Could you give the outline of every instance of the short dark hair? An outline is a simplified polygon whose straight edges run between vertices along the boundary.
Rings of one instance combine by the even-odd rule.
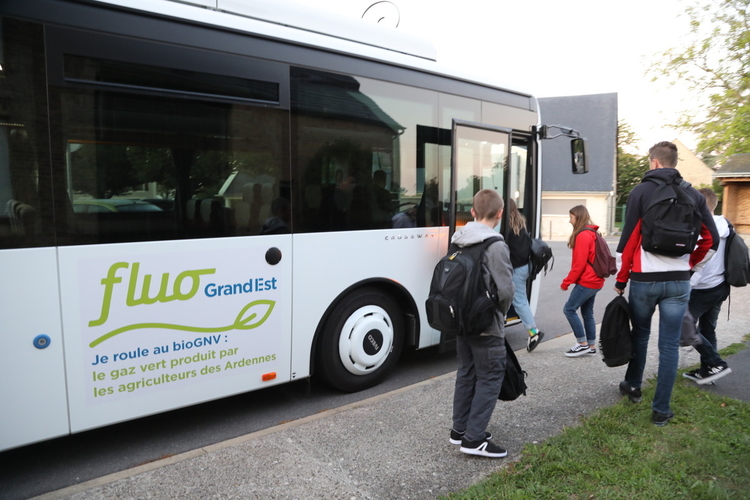
[[[673,168],[677,165],[678,155],[677,147],[673,142],[663,141],[656,144],[649,149],[649,156],[650,160],[657,159],[663,167]]]
[[[705,198],[708,208],[713,212],[716,208],[718,204],[718,198],[715,192],[710,188],[702,188],[698,190]]]

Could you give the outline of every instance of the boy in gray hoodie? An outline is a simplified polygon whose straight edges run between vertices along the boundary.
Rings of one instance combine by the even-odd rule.
[[[486,285],[495,284],[497,289],[498,304],[493,324],[482,334],[473,337],[457,336],[456,341],[457,355],[459,364],[454,392],[453,419],[450,442],[461,445],[460,451],[467,454],[495,458],[506,457],[507,451],[491,442],[491,435],[487,428],[499,395],[505,371],[506,355],[504,333],[505,316],[512,302],[514,291],[512,268],[508,247],[500,235],[501,239],[487,247],[482,260],[482,274]],[[475,220],[456,230],[451,241],[460,247],[470,246],[499,235],[494,229],[499,223],[505,203],[496,191],[484,188],[474,196],[471,212]]]

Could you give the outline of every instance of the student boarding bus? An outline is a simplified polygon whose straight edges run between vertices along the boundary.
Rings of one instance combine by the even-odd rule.
[[[0,402],[0,450],[313,376],[347,392],[375,386],[395,364],[402,350],[440,345],[442,335],[428,326],[423,308],[432,272],[456,227],[469,221],[473,195],[481,188],[495,188],[505,199],[514,198],[538,235],[540,214],[539,112],[533,96],[459,76],[436,65],[432,47],[383,26],[344,24],[270,4],[217,0],[5,0],[0,7],[0,294]],[[540,279],[528,286],[534,307]]]

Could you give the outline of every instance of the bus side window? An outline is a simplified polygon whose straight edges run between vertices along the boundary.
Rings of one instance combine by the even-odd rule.
[[[6,18],[1,18],[2,26],[1,33],[4,58],[0,86],[0,159],[0,249],[5,248],[45,246],[54,244],[54,233],[49,163],[48,135],[43,125],[47,118],[47,105],[45,85],[43,30],[39,25]]]
[[[447,184],[442,191],[438,187],[444,176],[440,170],[440,154],[449,154],[450,145],[436,141],[425,149],[421,128],[435,129],[438,113],[438,92],[370,79],[315,70],[291,67],[292,113],[292,167],[299,185],[294,204],[296,231],[304,232],[379,229],[445,225],[441,212],[449,192]]]
[[[263,223],[269,218],[271,203],[278,195],[280,181],[288,183],[288,154],[287,111],[268,106],[254,106],[249,98],[258,95],[267,100],[278,99],[269,83],[193,71],[188,73],[164,67],[65,54],[64,77],[72,83],[62,88],[53,87],[54,101],[61,103],[55,115],[61,122],[52,126],[62,131],[60,138],[68,148],[64,163],[66,190],[75,210],[73,223],[63,244],[101,243],[189,238],[205,238],[260,234]],[[167,95],[154,95],[153,86],[171,90]],[[108,83],[106,88],[95,88],[99,80]],[[213,93],[210,98],[200,96],[204,89]],[[178,95],[186,86],[193,90],[188,94]],[[75,87],[80,80],[88,84],[84,87]]]

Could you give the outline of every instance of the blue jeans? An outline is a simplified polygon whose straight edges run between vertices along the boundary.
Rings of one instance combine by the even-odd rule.
[[[649,282],[631,281],[630,286],[629,299],[634,347],[633,357],[629,363],[624,379],[633,387],[640,388],[646,362],[652,317],[658,304],[659,310],[659,335],[658,339],[659,361],[656,389],[651,409],[663,414],[669,414],[671,395],[676,377],[679,358],[679,346],[682,320],[686,311],[690,294],[690,281]]]
[[[453,406],[453,429],[465,432],[465,439],[472,441],[483,441],[491,417],[498,399],[505,371],[506,355],[504,337],[481,335],[474,337],[456,337],[456,347],[459,364],[456,377]]]
[[[529,277],[529,269],[530,265],[528,264],[513,269],[513,273],[512,280],[515,287],[515,291],[512,303],[514,310],[518,315],[526,329],[529,330],[536,327],[536,323],[527,298],[527,281]]]
[[[698,331],[703,343],[694,347],[700,354],[701,367],[725,365],[718,353],[718,347],[716,335],[716,325],[722,304],[729,295],[730,288],[728,283],[724,282],[716,287],[709,289],[693,289],[690,294],[689,303],[689,310],[698,323]]]
[[[594,346],[596,342],[596,322],[594,318],[594,309],[595,297],[599,290],[589,288],[579,285],[575,285],[566,303],[563,308],[563,312],[567,319],[579,344],[587,343]],[[583,319],[583,323],[576,312],[580,308]]]

